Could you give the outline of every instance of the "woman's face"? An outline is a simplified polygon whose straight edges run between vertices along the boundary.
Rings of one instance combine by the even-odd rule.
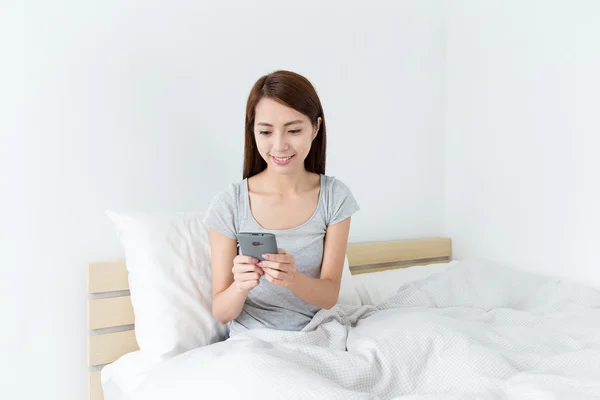
[[[259,153],[266,162],[269,169],[282,174],[296,173],[304,170],[304,161],[308,154],[313,140],[316,136],[321,122],[319,117],[317,125],[313,127],[308,117],[294,109],[281,104],[269,98],[262,98],[257,105],[255,111],[254,133]]]

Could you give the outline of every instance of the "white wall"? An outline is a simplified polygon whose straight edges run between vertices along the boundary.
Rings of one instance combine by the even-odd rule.
[[[369,2],[296,2],[282,7],[281,2],[212,2],[177,1],[153,2],[141,1],[65,2],[2,2],[0,37],[4,46],[1,65],[0,172],[0,232],[2,328],[0,334],[2,355],[0,398],[82,399],[85,394],[85,266],[88,261],[115,259],[123,253],[104,212],[107,208],[138,210],[204,210],[212,196],[230,182],[241,178],[244,108],[249,88],[260,75],[282,67],[305,74],[316,86],[324,103],[329,135],[328,173],[344,180],[353,190],[363,209],[354,219],[351,241],[376,240],[439,235],[443,224],[443,61],[442,10],[437,1]]]
[[[445,232],[453,238],[454,254],[457,258],[486,257],[517,267],[600,285],[597,251],[600,241],[600,162],[598,156],[600,139],[600,1],[479,1],[447,1],[446,174]]]

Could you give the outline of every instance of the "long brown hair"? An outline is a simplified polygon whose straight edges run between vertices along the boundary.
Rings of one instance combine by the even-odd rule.
[[[266,169],[267,164],[258,151],[254,135],[255,110],[258,103],[264,96],[292,108],[308,117],[314,128],[320,116],[322,120],[316,137],[312,142],[310,151],[305,160],[305,169],[310,172],[325,174],[326,154],[326,125],[322,105],[314,87],[305,77],[293,72],[283,70],[279,70],[259,78],[252,88],[247,101],[245,125],[245,137],[243,179],[251,177]]]

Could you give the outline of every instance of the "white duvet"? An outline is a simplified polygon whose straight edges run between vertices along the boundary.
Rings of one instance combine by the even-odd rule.
[[[133,397],[140,400],[237,399],[524,399],[600,399],[600,290],[517,271],[488,262],[472,260],[459,263],[442,273],[402,286],[397,294],[377,306],[337,306],[330,310],[321,310],[302,332],[285,332],[265,329],[242,333],[226,341],[190,351],[162,364],[150,373]]]

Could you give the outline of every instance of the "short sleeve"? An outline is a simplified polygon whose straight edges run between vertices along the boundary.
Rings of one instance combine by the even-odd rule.
[[[327,225],[332,225],[341,222],[355,213],[360,210],[360,208],[351,191],[348,186],[341,181],[335,178],[330,178],[331,182],[328,199],[328,218]]]
[[[237,238],[238,226],[236,192],[235,187],[233,184],[230,188],[219,193],[214,197],[205,213],[203,220],[204,224],[213,229],[230,238],[235,239]]]

